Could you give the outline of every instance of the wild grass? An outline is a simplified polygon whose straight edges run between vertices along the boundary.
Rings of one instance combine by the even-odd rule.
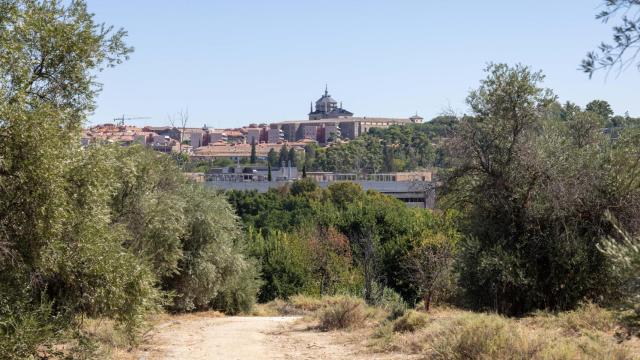
[[[428,320],[422,328],[412,332],[395,331],[396,324],[384,323],[374,330],[370,346],[374,351],[399,352],[410,354],[421,354],[428,358],[439,359],[613,359],[623,360],[640,358],[640,348],[634,343],[619,343],[614,336],[616,325],[613,314],[592,304],[588,304],[576,310],[558,314],[540,313],[521,319],[508,318],[495,314],[477,313],[453,309],[436,309],[429,314]]]
[[[399,316],[390,316],[394,309],[387,306],[374,307],[368,306],[360,299],[342,296],[320,298],[304,296],[295,296],[286,301],[278,300],[262,306],[260,311],[274,315],[305,315],[308,319],[316,322],[321,330],[335,330],[354,331],[352,335],[363,338],[369,352],[390,352],[435,359],[547,359],[559,360],[568,359],[606,359],[623,360],[640,359],[640,338],[622,339],[616,336],[621,326],[616,314],[588,302],[575,310],[560,313],[538,312],[524,318],[508,318],[496,314],[471,312],[453,308],[439,307],[431,309],[428,313],[416,310],[398,311]]]
[[[413,332],[420,329],[425,327],[428,323],[429,319],[427,314],[413,310],[408,310],[405,314],[398,318],[393,322],[393,332]]]
[[[369,317],[364,301],[360,299],[345,297],[340,299],[336,302],[319,310],[318,315],[317,314],[320,323],[319,328],[325,331],[340,329],[350,329],[358,327],[363,327],[367,318]]]

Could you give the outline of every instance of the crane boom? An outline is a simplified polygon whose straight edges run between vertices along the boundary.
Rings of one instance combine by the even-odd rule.
[[[114,121],[117,121],[117,125],[119,126],[123,126],[125,121],[132,120],[147,119],[151,119],[151,117],[144,116],[140,117],[125,117],[124,113],[121,117],[114,118]]]

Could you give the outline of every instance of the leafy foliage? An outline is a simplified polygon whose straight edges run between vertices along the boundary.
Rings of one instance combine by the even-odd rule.
[[[49,346],[73,333],[82,317],[104,317],[116,320],[133,341],[146,315],[166,303],[168,292],[199,305],[204,304],[231,312],[245,310],[252,304],[258,286],[256,267],[246,256],[236,217],[225,199],[186,181],[170,157],[137,147],[80,147],[80,129],[87,113],[94,108],[94,98],[100,88],[94,79],[97,71],[125,60],[132,49],[123,43],[126,33],[94,22],[83,1],[74,1],[65,6],[57,1],[0,0],[0,170],[0,349],[3,357],[27,358],[42,350],[42,356],[53,356],[56,348]]]
[[[408,171],[447,165],[442,152],[442,140],[450,135],[458,120],[452,116],[440,116],[427,123],[419,124],[395,125],[385,129],[379,128],[373,128],[366,134],[352,141],[334,143],[326,149],[311,145],[306,147],[306,156],[305,163],[310,169],[322,171],[366,173]]]
[[[593,51],[588,53],[586,58],[582,62],[582,70],[592,76],[597,70],[604,69],[611,69],[615,66],[619,66],[621,70],[632,64],[640,46],[640,12],[637,11],[640,4],[639,0],[604,0],[604,9],[596,15],[596,19],[599,19],[606,23],[617,16],[618,14],[622,14],[619,24],[613,27],[613,44],[601,43],[597,51]],[[640,62],[636,65],[640,70]]]
[[[408,208],[399,200],[374,192],[364,192],[358,185],[351,183],[334,183],[327,189],[320,189],[310,178],[295,182],[288,188],[283,188],[265,193],[232,191],[226,194],[247,228],[251,254],[260,260],[263,284],[260,292],[259,301],[267,301],[277,298],[286,298],[298,293],[312,295],[346,293],[359,295],[364,293],[370,303],[379,302],[385,285],[399,292],[410,302],[414,302],[418,293],[403,265],[416,239],[429,234],[440,234],[447,238],[457,236],[451,218],[425,210]]]
[[[596,300],[610,293],[611,275],[604,257],[595,246],[602,236],[611,233],[611,228],[602,218],[606,210],[612,211],[630,226],[637,228],[639,185],[634,166],[637,161],[635,137],[624,136],[613,144],[591,125],[583,126],[593,120],[588,113],[573,112],[564,122],[549,116],[548,108],[553,98],[549,92],[537,87],[544,77],[522,66],[491,65],[487,70],[488,75],[479,88],[470,94],[468,101],[474,112],[473,116],[463,119],[451,144],[451,151],[456,167],[447,177],[447,203],[463,212],[465,238],[461,245],[459,266],[460,282],[466,293],[468,304],[476,308],[491,308],[507,314],[521,314],[537,308],[569,309],[585,298]]]
[[[640,238],[634,237],[623,229],[620,229],[618,225],[614,225],[617,232],[616,236],[611,236],[600,243],[598,247],[611,261],[612,270],[614,271],[616,278],[620,295],[617,302],[625,308],[633,310],[637,322],[640,318]]]

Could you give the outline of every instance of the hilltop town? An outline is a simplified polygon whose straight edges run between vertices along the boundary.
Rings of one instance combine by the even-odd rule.
[[[93,126],[85,130],[82,137],[82,145],[98,142],[118,143],[122,145],[143,144],[157,151],[168,153],[173,152],[185,153],[192,159],[205,160],[228,159],[235,162],[250,159],[253,145],[255,145],[255,154],[259,160],[266,160],[270,151],[279,152],[283,146],[298,151],[303,151],[304,147],[310,144],[317,144],[321,146],[327,146],[335,142],[353,140],[375,128],[387,128],[393,125],[418,124],[423,123],[423,118],[416,114],[407,118],[363,117],[354,117],[353,113],[342,108],[325,87],[324,93],[315,103],[315,110],[312,102],[308,120],[283,121],[269,124],[251,124],[242,127],[221,129],[211,128],[204,124],[201,128],[172,126],[147,126],[139,127],[117,123],[109,123]]]

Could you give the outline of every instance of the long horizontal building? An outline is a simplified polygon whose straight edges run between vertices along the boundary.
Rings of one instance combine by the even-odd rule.
[[[436,184],[433,180],[431,171],[421,171],[417,172],[407,172],[376,174],[347,174],[323,172],[307,172],[307,177],[315,180],[320,187],[325,188],[334,183],[341,182],[349,182],[357,184],[364,190],[374,190],[401,200],[409,207],[434,208],[436,197]],[[240,190],[244,191],[253,190],[260,192],[266,192],[270,189],[290,185],[290,181],[300,179],[300,173],[294,168],[273,169],[273,181],[267,181],[267,169],[258,169],[249,173],[241,171],[206,174],[200,174],[198,180],[213,188],[223,190]]]
[[[308,120],[300,120],[277,122],[269,125],[270,130],[275,130],[278,135],[283,139],[289,141],[296,141],[304,139],[310,139],[325,144],[337,139],[354,139],[363,134],[367,133],[370,128],[384,128],[394,125],[402,125],[422,122],[423,118],[417,115],[407,118],[365,117],[354,117],[352,112],[344,109],[341,103],[338,107],[338,102],[332,98],[327,89],[325,89],[325,93],[315,102],[315,111],[312,104],[308,116]]]
[[[249,159],[251,155],[251,151],[252,145],[245,143],[234,144],[219,142],[211,144],[193,149],[191,159],[206,160],[212,160],[225,158],[236,161],[236,160]],[[257,160],[266,160],[271,149],[277,153],[285,146],[289,149],[293,149],[297,152],[304,152],[304,148],[310,141],[304,141],[300,142],[263,143],[255,143],[256,153]]]

